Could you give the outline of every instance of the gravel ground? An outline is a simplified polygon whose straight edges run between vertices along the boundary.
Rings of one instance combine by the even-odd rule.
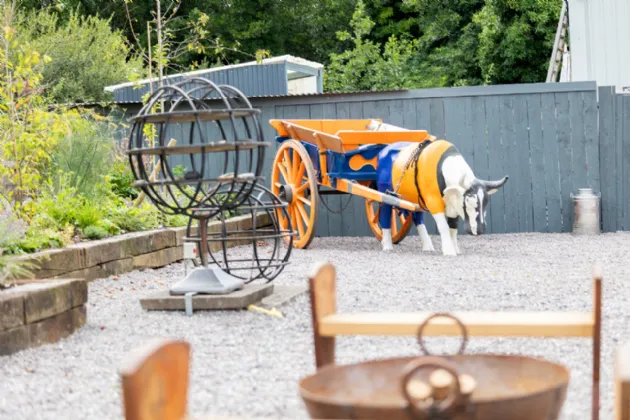
[[[183,265],[177,264],[157,270],[138,271],[90,283],[87,326],[59,343],[0,358],[0,419],[107,419],[122,418],[118,368],[122,358],[134,347],[153,337],[182,338],[191,341],[193,354],[188,413],[195,415],[252,415],[292,419],[307,418],[297,387],[298,379],[315,372],[308,301],[306,294],[279,309],[285,316],[284,320],[249,311],[227,312],[197,312],[191,319],[182,313],[142,311],[138,299],[146,293],[165,288],[182,277]],[[275,280],[279,285],[306,282],[305,275],[316,261],[334,262],[338,271],[338,307],[340,311],[483,310],[590,310],[592,303],[591,266],[600,260],[604,271],[604,312],[601,387],[601,419],[613,419],[613,353],[619,342],[630,341],[627,281],[630,277],[630,233],[617,233],[591,237],[576,237],[566,234],[519,234],[460,237],[461,257],[449,258],[436,253],[420,254],[418,236],[409,237],[389,255],[382,254],[375,238],[316,238],[308,250],[294,250],[290,266]],[[587,339],[497,339],[472,337],[467,352],[522,353],[564,363],[571,369],[570,388],[561,419],[582,419],[590,418],[591,374],[591,341]],[[343,337],[338,340],[338,363],[419,353],[419,349],[413,337]],[[453,351],[460,342],[453,338],[428,338],[427,345],[436,352]],[[440,249],[439,237],[433,238],[436,249]]]

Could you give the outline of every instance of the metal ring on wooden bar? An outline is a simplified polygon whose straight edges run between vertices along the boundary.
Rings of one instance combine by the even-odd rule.
[[[418,330],[417,337],[418,342],[421,348],[425,355],[431,355],[431,353],[427,350],[423,340],[423,333],[424,329],[428,324],[431,319],[439,317],[444,317],[453,319],[459,326],[462,332],[462,342],[459,351],[455,354],[462,354],[465,349],[468,339],[468,334],[466,326],[457,318],[451,314],[447,313],[443,313],[435,313],[429,316],[420,326]]]

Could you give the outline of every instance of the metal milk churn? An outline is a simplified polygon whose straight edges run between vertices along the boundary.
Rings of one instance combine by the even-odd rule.
[[[600,224],[600,194],[595,194],[592,188],[580,188],[577,195],[571,194],[571,198],[573,202],[574,210],[574,215],[573,234],[580,235],[597,235],[601,233]]]

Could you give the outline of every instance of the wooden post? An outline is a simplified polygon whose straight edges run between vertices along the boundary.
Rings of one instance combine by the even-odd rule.
[[[601,322],[602,300],[602,274],[600,266],[596,265],[593,272],[594,294],[594,304],[593,313],[594,319],[593,342],[593,378],[592,401],[592,420],[599,420],[600,400],[600,361],[601,339]]]
[[[625,343],[625,344],[617,348],[615,358],[615,420],[630,420],[630,343]]]
[[[309,277],[309,287],[311,307],[316,364],[317,369],[329,364],[335,364],[335,337],[321,337],[319,328],[320,320],[324,317],[336,313],[336,272],[333,265],[326,263],[315,266],[313,271]]]

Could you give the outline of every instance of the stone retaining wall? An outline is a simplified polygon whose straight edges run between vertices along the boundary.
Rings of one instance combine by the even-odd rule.
[[[183,259],[183,244],[186,233],[186,227],[180,228],[167,228],[149,231],[126,234],[102,240],[86,242],[72,245],[65,248],[45,251],[18,258],[28,260],[38,265],[39,269],[33,270],[33,279],[68,278],[80,278],[88,281],[120,274],[138,269],[153,268],[161,267]],[[252,219],[250,215],[246,215],[226,220],[226,229],[230,232],[252,230]],[[259,214],[257,221],[257,227],[269,226],[270,221],[266,214]],[[221,222],[210,222],[208,229],[208,233],[219,232]],[[228,242],[229,246],[249,243],[252,241],[239,240]],[[211,247],[216,250],[220,244],[216,243]]]
[[[68,336],[86,323],[86,304],[88,296],[87,281],[79,279],[69,279],[65,280],[40,280],[17,286],[0,292],[0,355],[8,355],[27,348],[56,342]]]

